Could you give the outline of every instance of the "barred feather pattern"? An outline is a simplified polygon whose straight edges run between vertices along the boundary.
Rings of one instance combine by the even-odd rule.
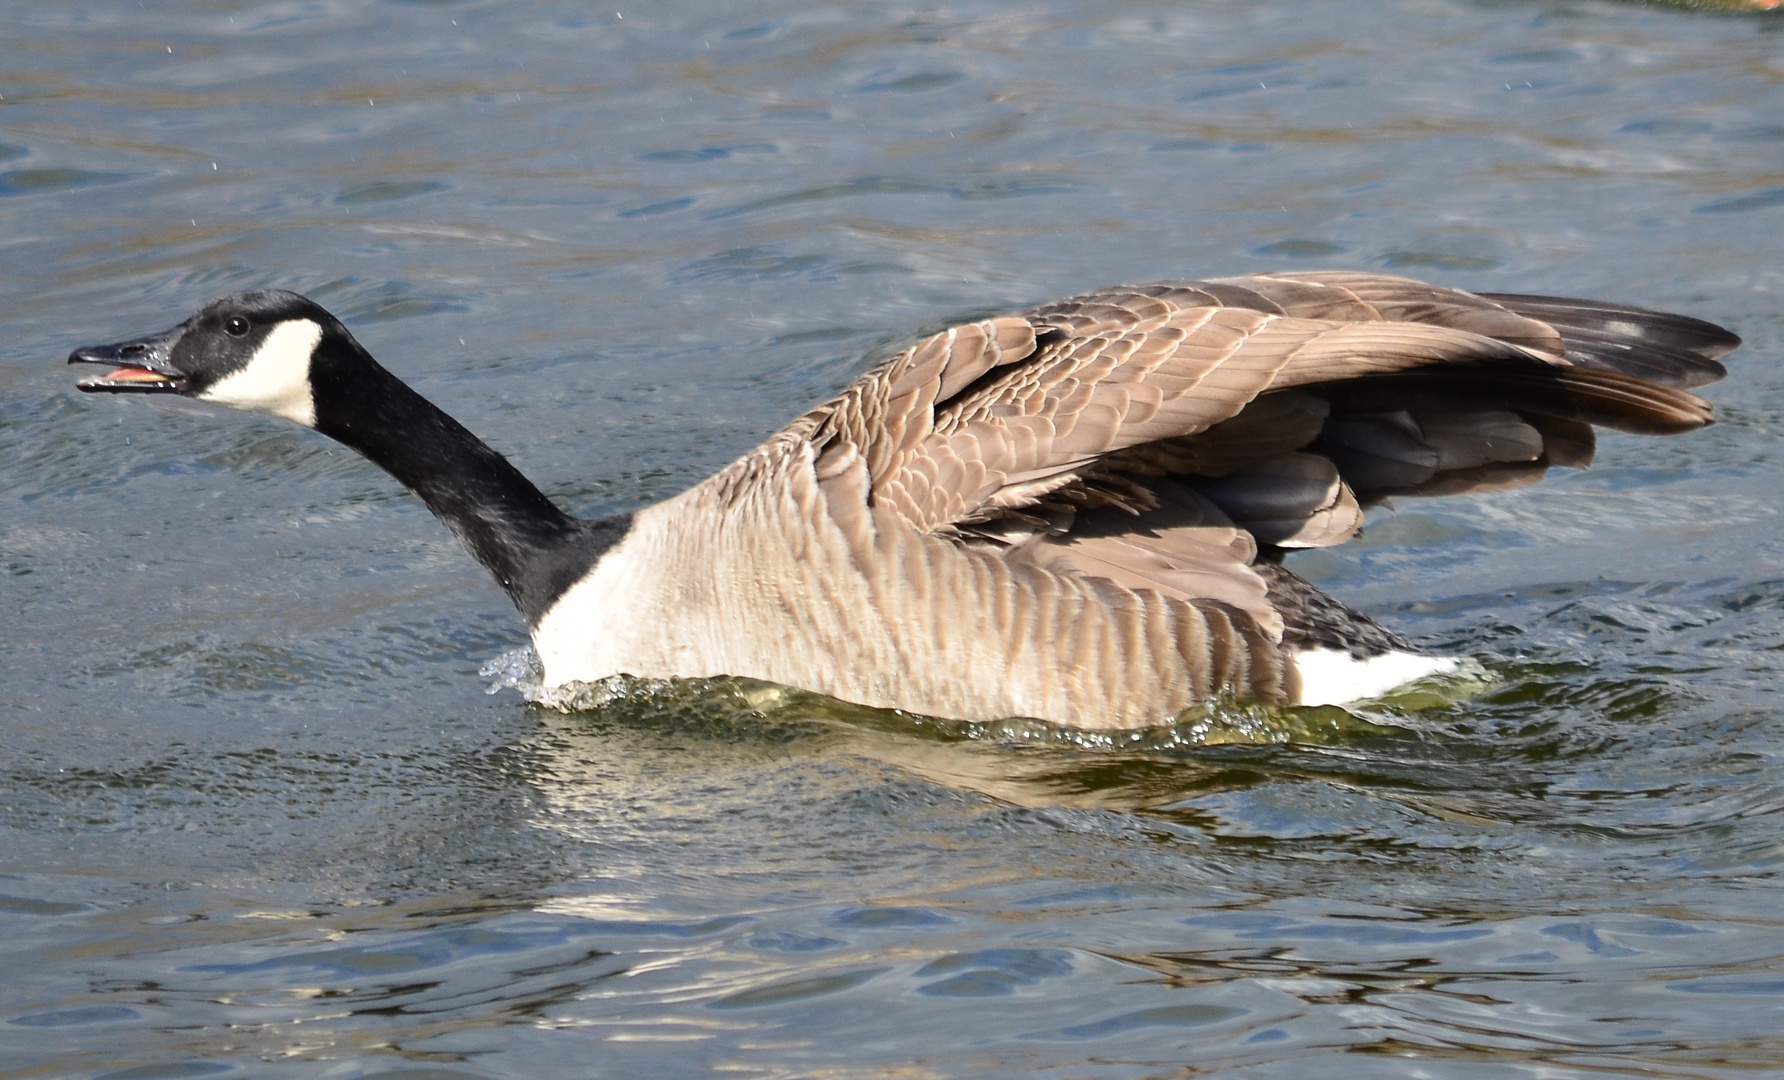
[[[1535,481],[1551,465],[1584,466],[1592,457],[1594,425],[1660,435],[1711,423],[1709,405],[1683,389],[1721,371],[1713,359],[1739,340],[1710,323],[1590,301],[1520,296],[1489,298],[1378,273],[1307,273],[1119,287],[948,329],[901,351],[708,481],[636,516],[632,532],[542,623],[538,637],[551,683],[623,672],[651,676],[745,675],[808,688],[858,703],[963,719],[1031,716],[1084,728],[1133,728],[1164,722],[1220,689],[1262,701],[1297,701],[1299,679],[1286,641],[1346,640],[1361,652],[1398,639],[1386,631],[1336,635],[1304,622],[1346,610],[1274,564],[1284,549],[1340,544],[1361,529],[1363,505],[1389,495],[1453,493]],[[598,624],[595,645],[551,651],[547,624],[558,618]]]

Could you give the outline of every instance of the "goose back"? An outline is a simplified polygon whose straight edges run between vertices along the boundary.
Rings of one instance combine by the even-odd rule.
[[[1363,507],[1388,495],[1453,493],[1534,482],[1549,467],[1590,462],[1596,426],[1655,435],[1689,430],[1712,421],[1709,406],[1684,388],[1716,379],[1734,335],[1699,320],[1590,301],[1516,295],[1484,297],[1388,275],[1320,272],[1114,288],[944,330],[900,352],[703,484],[636,517],[630,533],[548,611],[534,632],[551,684],[624,673],[661,677],[744,675],[805,687],[864,704],[967,719],[1031,716],[1091,729],[1160,724],[1221,688],[1264,702],[1307,700],[1297,653],[1321,647],[1364,657],[1411,646],[1297,579],[1279,564],[1284,550],[1340,544],[1361,529]]]

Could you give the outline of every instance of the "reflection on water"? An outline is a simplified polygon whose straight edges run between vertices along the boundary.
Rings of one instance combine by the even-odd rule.
[[[727,731],[769,732],[787,724],[811,741],[826,733],[843,752],[899,769],[942,786],[973,791],[1022,807],[1072,806],[1127,811],[1162,810],[1191,792],[1205,790],[1224,769],[1204,767],[1194,752],[1214,747],[1261,748],[1285,744],[1332,748],[1419,738],[1410,728],[1442,705],[1474,699],[1496,680],[1472,660],[1458,674],[1424,680],[1364,709],[1276,707],[1238,701],[1224,694],[1186,712],[1176,723],[1143,730],[1109,732],[1076,730],[1020,717],[994,722],[964,722],[860,706],[793,688],[748,679],[650,680],[622,676],[543,689],[542,669],[531,647],[510,651],[485,666],[479,674],[495,678],[489,691],[514,690],[546,709],[578,715],[566,730],[577,731],[590,722],[658,728],[667,717],[698,717]],[[553,766],[543,788],[553,800],[573,797],[575,768]],[[602,784],[591,784],[590,802],[600,801]],[[558,746],[570,749],[581,742],[566,735]]]
[[[1574,2],[838,5],[666,3],[598,11],[535,3],[74,5],[12,4],[0,42],[0,305],[0,597],[6,685],[0,696],[0,1074],[126,1078],[223,1076],[896,1075],[1717,1075],[1778,1068],[1779,668],[1784,602],[1774,442],[1784,423],[1777,247],[1784,82],[1776,17]],[[338,311],[374,352],[584,514],[635,509],[697,481],[922,328],[1122,280],[1342,265],[1397,269],[1468,288],[1606,296],[1723,321],[1745,337],[1710,430],[1672,440],[1606,437],[1596,466],[1525,490],[1380,508],[1359,543],[1297,557],[1297,569],[1429,646],[1476,658],[1476,675],[1351,712],[1210,705],[1166,729],[1097,738],[1019,722],[971,726],[860,709],[755,682],[605,683],[569,713],[484,694],[479,669],[524,644],[507,603],[419,505],[361,460],[305,431],[181,402],[84,398],[57,362],[72,346],[152,330],[231,288],[294,287]]]

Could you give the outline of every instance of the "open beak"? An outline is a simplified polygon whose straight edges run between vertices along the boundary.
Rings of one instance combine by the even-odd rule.
[[[86,392],[133,393],[178,393],[184,388],[185,377],[170,361],[171,352],[181,333],[179,327],[157,334],[120,343],[79,348],[70,354],[67,362],[105,365],[114,369],[104,374],[81,379],[76,388]]]

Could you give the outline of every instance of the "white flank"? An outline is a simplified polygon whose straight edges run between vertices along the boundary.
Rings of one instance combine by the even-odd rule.
[[[1457,670],[1458,659],[1394,651],[1364,659],[1357,658],[1346,652],[1324,649],[1311,649],[1292,653],[1292,659],[1301,674],[1302,690],[1298,705],[1336,705],[1376,697],[1398,687],[1424,677]]]
[[[244,367],[219,381],[197,396],[201,400],[282,417],[313,428],[316,422],[314,401],[310,380],[310,365],[313,352],[320,340],[322,329],[316,321],[294,318],[276,325]]]

